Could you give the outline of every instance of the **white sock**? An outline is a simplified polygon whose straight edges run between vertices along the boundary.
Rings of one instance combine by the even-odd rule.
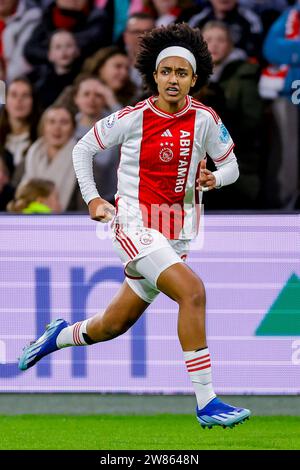
[[[198,407],[200,409],[204,408],[216,395],[213,390],[212,381],[211,367],[210,356],[208,348],[197,351],[183,351],[185,361],[187,368],[189,374],[195,390]]]
[[[70,346],[81,346],[91,344],[91,343],[86,341],[86,336],[85,339],[83,334],[87,335],[87,324],[89,320],[84,320],[84,321],[76,323],[61,330],[61,331],[57,337],[56,342],[58,348],[62,348]]]

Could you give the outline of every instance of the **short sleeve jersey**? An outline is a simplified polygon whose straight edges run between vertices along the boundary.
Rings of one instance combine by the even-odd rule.
[[[199,171],[200,162],[208,154],[216,163],[224,161],[232,152],[234,144],[226,128],[214,110],[187,95],[184,108],[174,114],[166,113],[155,106],[155,96],[140,102],[134,107],[127,107],[97,122],[93,131],[99,145],[102,149],[121,143],[120,162],[118,172],[118,187],[116,198],[118,222],[136,225],[157,229],[169,239],[191,239],[196,236],[199,222],[199,207],[201,194],[195,189]]]

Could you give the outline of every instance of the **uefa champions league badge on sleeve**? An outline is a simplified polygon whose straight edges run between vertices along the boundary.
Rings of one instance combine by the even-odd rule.
[[[110,129],[111,128],[114,126],[116,119],[116,113],[115,113],[111,115],[106,118],[105,123],[106,127]]]
[[[223,123],[220,123],[219,126],[219,137],[221,142],[225,144],[227,144],[228,143],[230,139],[230,135],[227,129]]]

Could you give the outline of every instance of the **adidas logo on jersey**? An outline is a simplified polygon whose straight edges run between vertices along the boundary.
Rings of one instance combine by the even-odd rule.
[[[161,134],[161,136],[168,137],[173,137],[171,132],[168,128],[166,131]]]

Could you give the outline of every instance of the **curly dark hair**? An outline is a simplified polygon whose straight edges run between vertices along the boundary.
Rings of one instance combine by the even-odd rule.
[[[135,66],[140,72],[143,78],[145,84],[150,91],[155,94],[157,93],[157,86],[153,76],[155,69],[156,59],[159,53],[164,49],[171,46],[181,46],[191,51],[195,57],[197,66],[197,72],[198,78],[193,90],[194,93],[204,86],[207,82],[209,77],[212,73],[213,69],[212,59],[207,47],[207,43],[205,42],[199,29],[197,28],[192,28],[186,23],[172,24],[166,26],[162,26],[154,29],[150,32],[144,34],[141,38],[140,47]]]

